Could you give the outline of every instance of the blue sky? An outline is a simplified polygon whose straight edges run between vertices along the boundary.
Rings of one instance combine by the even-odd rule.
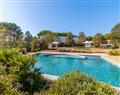
[[[24,32],[28,30],[34,35],[35,35],[40,31],[46,29],[56,32],[72,32],[73,34],[77,34],[81,31],[85,32],[86,35],[95,35],[97,32],[102,33],[106,33],[110,32],[112,27],[119,22],[120,14],[119,1],[117,0],[1,0],[3,1],[2,6],[2,16],[0,19],[3,21],[14,22],[20,26]]]

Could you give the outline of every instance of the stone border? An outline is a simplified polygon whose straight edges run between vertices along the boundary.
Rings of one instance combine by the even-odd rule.
[[[58,79],[60,77],[58,76],[47,74],[42,74],[42,76],[46,79],[53,81]]]
[[[120,68],[120,64],[119,64],[116,62],[104,56],[101,56],[101,58],[102,58],[107,61],[108,61],[112,64],[118,66],[116,67]]]

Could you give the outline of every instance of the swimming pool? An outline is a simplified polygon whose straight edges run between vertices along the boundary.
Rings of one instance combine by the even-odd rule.
[[[104,82],[113,86],[120,87],[120,68],[103,59],[99,56],[79,56],[81,57],[71,55],[59,54],[39,54],[35,55],[35,56],[37,60],[36,65],[35,63],[35,67],[40,68],[43,73],[57,76],[60,76],[67,73],[78,70],[79,71],[83,72],[89,75],[90,76],[91,76],[102,82]]]

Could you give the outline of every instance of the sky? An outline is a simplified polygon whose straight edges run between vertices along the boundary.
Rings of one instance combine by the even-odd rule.
[[[120,1],[118,0],[0,0],[0,21],[14,22],[22,28],[23,32],[28,31],[29,31],[35,36],[39,32],[42,30],[50,30],[56,32],[71,32],[76,35],[78,35],[80,31],[82,31],[87,35],[89,36],[94,35],[97,33],[103,33],[101,34],[109,33],[114,25],[115,25],[120,22]]]

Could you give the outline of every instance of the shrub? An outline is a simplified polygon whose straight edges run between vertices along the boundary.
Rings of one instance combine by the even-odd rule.
[[[120,51],[116,50],[113,50],[109,52],[109,55],[120,56]]]
[[[39,94],[36,95],[115,95],[115,91],[112,87],[111,89],[108,85],[102,83],[102,84],[96,80],[82,73],[77,72],[73,72],[73,73],[68,74],[59,79],[51,84],[50,88],[46,91],[43,91]]]
[[[25,93],[32,94],[36,91],[40,91],[44,86],[46,82],[45,81],[41,75],[41,71],[40,73],[39,69],[34,69],[33,71],[34,65],[36,61],[34,57],[29,55],[22,55],[15,49],[3,49],[5,50],[0,50],[0,95],[20,95],[18,94],[24,95]]]

